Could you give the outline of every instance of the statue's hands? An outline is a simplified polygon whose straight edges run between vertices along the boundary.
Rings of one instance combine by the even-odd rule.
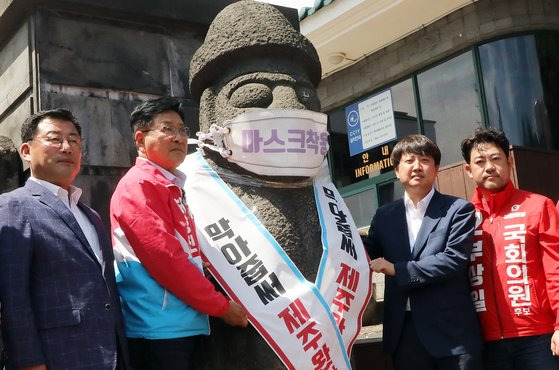
[[[220,317],[227,323],[232,326],[236,326],[247,327],[248,323],[246,314],[242,306],[235,302],[229,300],[229,307],[226,313]]]

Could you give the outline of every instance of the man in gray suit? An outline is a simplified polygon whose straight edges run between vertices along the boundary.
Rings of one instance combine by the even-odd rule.
[[[31,115],[22,126],[22,143],[19,154],[30,165],[31,175],[25,186],[0,196],[0,294],[3,337],[7,355],[7,369],[112,369],[124,367],[126,346],[119,301],[114,275],[111,243],[96,212],[78,201],[82,191],[71,184],[79,172],[81,159],[81,127],[70,111],[62,109],[54,109]]]

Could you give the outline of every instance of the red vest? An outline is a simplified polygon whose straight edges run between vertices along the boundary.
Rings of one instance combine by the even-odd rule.
[[[476,206],[476,226],[474,247],[471,255],[470,274],[474,303],[480,319],[485,341],[550,333],[559,328],[557,317],[559,306],[559,216],[552,201],[546,197],[517,189],[509,182],[503,191],[492,195],[488,202],[477,188],[471,202]]]

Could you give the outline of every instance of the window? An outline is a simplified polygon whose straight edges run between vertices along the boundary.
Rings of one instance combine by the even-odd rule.
[[[505,132],[511,144],[546,149],[559,149],[559,70],[559,38],[556,34],[542,33],[543,34],[518,36],[495,41],[479,46],[479,52],[486,98],[489,124]]]
[[[377,199],[375,188],[373,188],[356,194],[345,197],[344,200],[353,218],[357,228],[360,228],[369,226],[377,208],[378,208]]]
[[[402,198],[404,195],[404,189],[402,185],[398,180],[394,180],[386,183],[381,184],[378,188],[379,202],[379,206],[387,204],[395,200]]]
[[[460,146],[461,141],[472,133],[478,127],[482,125],[482,121],[475,75],[474,70],[474,60],[471,52],[466,52],[426,71],[417,76],[423,120],[424,133],[436,142],[442,152],[441,165],[446,165],[461,161]]]

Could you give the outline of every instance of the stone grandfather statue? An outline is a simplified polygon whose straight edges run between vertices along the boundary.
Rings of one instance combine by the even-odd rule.
[[[291,25],[287,19],[273,6],[252,1],[240,1],[225,8],[212,22],[204,43],[195,54],[190,64],[190,87],[193,97],[200,100],[200,131],[207,132],[212,124],[222,125],[224,121],[231,119],[245,112],[257,109],[282,108],[304,109],[319,112],[320,105],[315,88],[320,81],[321,73],[319,58],[313,45]],[[320,232],[311,182],[306,186],[289,188],[244,185],[230,180],[229,185],[245,203],[256,206],[261,216],[266,217],[263,221],[307,279],[314,280],[322,249],[319,236]],[[217,167],[238,173],[252,175],[239,166],[230,163],[216,152],[207,151],[207,158],[212,167]],[[304,181],[304,179],[266,178],[265,180],[290,182]]]
[[[292,109],[319,112],[320,104],[316,90],[322,74],[319,59],[314,46],[291,25],[287,19],[273,6],[252,1],[240,1],[226,7],[211,24],[204,43],[194,55],[190,65],[190,88],[193,98],[200,101],[200,131],[206,133],[223,126],[226,122],[242,115],[259,110]],[[256,216],[294,263],[306,280],[315,282],[323,253],[320,223],[312,180],[304,176],[280,176],[270,173],[266,175],[258,174],[225,158],[216,151],[204,150],[205,160],[249,210]],[[270,347],[253,328],[239,329],[222,325],[219,320],[214,320],[202,366],[206,369],[282,369],[287,368]],[[210,137],[202,135],[202,139]]]

